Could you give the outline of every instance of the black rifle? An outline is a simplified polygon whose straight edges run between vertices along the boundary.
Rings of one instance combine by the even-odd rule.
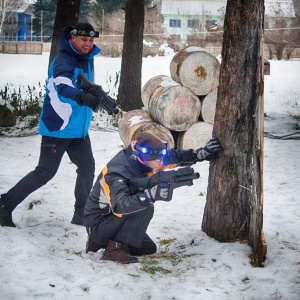
[[[119,111],[116,107],[117,105],[114,99],[112,98],[108,95],[101,89],[101,94],[97,95],[101,100],[98,106],[93,112],[97,112],[100,108],[102,108],[107,111],[108,114],[110,115],[119,113]],[[88,91],[92,85],[98,86],[96,84],[88,80],[84,74],[79,74],[77,80],[77,87],[83,90],[83,91],[88,92]]]
[[[198,172],[194,172],[194,169],[189,166],[181,168],[177,170],[172,170],[166,171],[160,170],[156,173],[150,177],[136,179],[132,180],[128,180],[128,185],[132,194],[136,194],[136,193],[145,191],[145,189],[151,188],[156,185],[161,183],[165,183],[169,185],[169,192],[168,197],[166,201],[170,201],[172,199],[173,191],[176,188],[183,186],[189,186],[193,185],[193,179],[197,179],[201,176]]]

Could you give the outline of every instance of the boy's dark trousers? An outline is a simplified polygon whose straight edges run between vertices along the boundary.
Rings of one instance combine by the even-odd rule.
[[[111,240],[126,244],[128,247],[131,255],[136,255],[151,254],[156,252],[156,245],[146,233],[147,228],[154,214],[154,205],[147,205],[145,209],[128,216],[124,215],[120,218],[112,214],[105,216],[100,220],[99,224],[92,227],[87,227],[90,239],[94,242],[105,247],[110,239]]]

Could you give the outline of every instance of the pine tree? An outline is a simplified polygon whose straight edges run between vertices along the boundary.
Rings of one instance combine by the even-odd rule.
[[[55,19],[56,15],[57,0],[37,0],[33,5],[34,18],[32,23],[33,27],[33,34],[37,36],[37,39],[46,42],[50,40],[52,36],[54,24]],[[78,21],[81,22],[87,21],[87,19],[91,11],[91,0],[81,0],[80,11]],[[41,40],[41,35],[43,36]]]

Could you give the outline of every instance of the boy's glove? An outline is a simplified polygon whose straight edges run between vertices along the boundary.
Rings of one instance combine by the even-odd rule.
[[[86,106],[90,107],[93,111],[95,111],[99,105],[101,100],[100,98],[96,96],[91,93],[87,92],[78,92],[76,96],[76,101],[78,105],[82,106]]]
[[[148,202],[163,201],[169,201],[171,200],[169,196],[170,189],[169,184],[165,183],[161,183],[157,185],[156,185],[149,189],[145,189],[144,193]]]
[[[198,161],[202,161],[206,160],[209,161],[213,160],[217,158],[217,153],[223,150],[221,143],[216,139],[212,138],[214,139],[210,139],[206,146],[204,148],[200,148],[196,150],[197,156]]]

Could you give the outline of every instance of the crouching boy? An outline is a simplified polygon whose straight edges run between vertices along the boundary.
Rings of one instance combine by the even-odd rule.
[[[126,149],[122,150],[108,162],[99,175],[86,203],[84,214],[84,224],[87,228],[88,236],[86,247],[86,252],[95,252],[104,247],[102,259],[109,260],[125,264],[138,262],[137,256],[155,253],[157,249],[156,245],[146,232],[154,213],[154,201],[164,201],[168,191],[168,185],[160,184],[135,193],[131,192],[129,181],[136,179],[152,176],[157,170],[173,168],[185,164],[194,164],[200,161],[215,159],[218,152],[222,151],[222,147],[218,140],[212,138],[204,148],[185,150],[168,149],[165,143],[155,136],[147,132],[140,132]]]

